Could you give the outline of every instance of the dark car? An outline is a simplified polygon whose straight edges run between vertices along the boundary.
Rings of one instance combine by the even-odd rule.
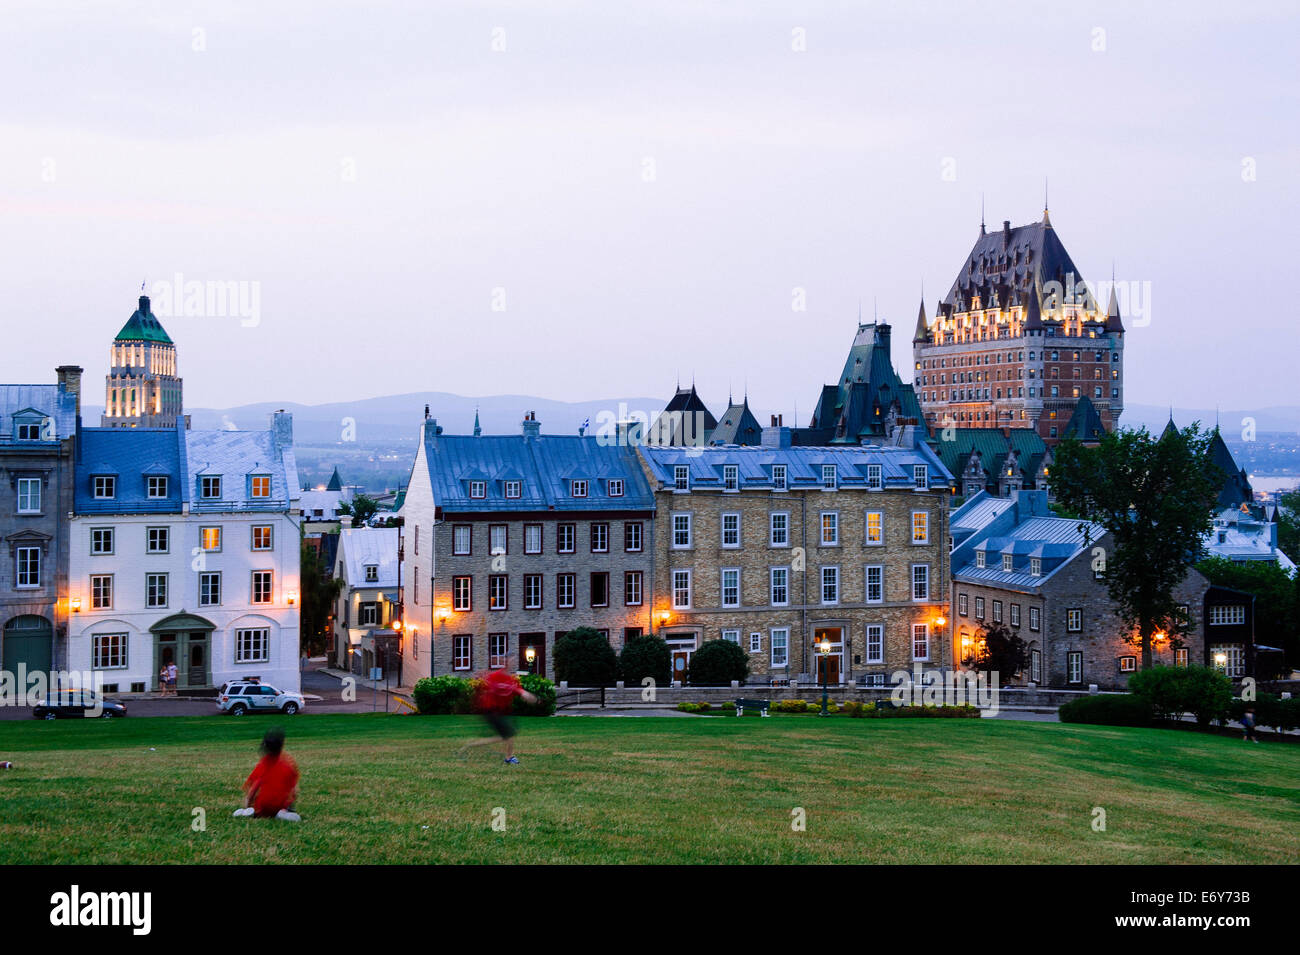
[[[44,719],[97,717],[108,718],[126,717],[128,708],[120,701],[103,699],[92,691],[61,691],[37,702],[33,714],[35,718]]]

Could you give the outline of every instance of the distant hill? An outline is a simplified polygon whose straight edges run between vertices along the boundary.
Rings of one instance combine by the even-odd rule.
[[[1275,406],[1245,410],[1173,408],[1174,421],[1180,428],[1185,427],[1198,420],[1206,427],[1213,427],[1217,419],[1226,441],[1240,436],[1245,418],[1253,418],[1256,432],[1300,432],[1300,406]],[[1169,421],[1170,411],[1169,406],[1161,406],[1137,404],[1126,406],[1120,420],[1121,427],[1134,428],[1145,425],[1148,431],[1160,432]]]

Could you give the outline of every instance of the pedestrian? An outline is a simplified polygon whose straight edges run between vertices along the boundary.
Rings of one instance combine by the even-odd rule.
[[[515,756],[513,739],[516,731],[509,714],[516,696],[531,704],[537,703],[537,697],[522,687],[518,677],[498,669],[489,671],[482,679],[481,686],[475,704],[477,709],[494,732],[493,736],[468,742],[458,751],[458,755],[463,757],[471,747],[496,744],[503,744],[504,763],[514,765],[520,762]]]
[[[1256,735],[1256,719],[1254,707],[1251,707],[1246,709],[1240,721],[1243,728],[1243,740],[1258,743],[1259,741]]]
[[[234,811],[233,815],[239,817],[275,818],[285,821],[299,822],[302,816],[293,811],[297,796],[299,773],[294,761],[283,749],[285,735],[282,729],[276,728],[267,732],[261,744],[262,756],[243,785],[245,793],[244,807]]]
[[[168,663],[165,669],[166,677],[165,676],[168,695],[173,696],[177,696],[177,687],[178,669],[174,661]]]

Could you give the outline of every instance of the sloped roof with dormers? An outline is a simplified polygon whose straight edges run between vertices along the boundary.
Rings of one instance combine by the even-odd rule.
[[[995,298],[1001,306],[1026,305],[1050,282],[1058,282],[1065,288],[1071,288],[1084,281],[1045,212],[1042,220],[1026,225],[985,231],[981,225],[981,232],[948,292],[941,302],[941,309],[964,311],[970,309],[975,295],[980,297],[982,306],[987,307]],[[1087,292],[1087,307],[1095,309],[1096,305]]]

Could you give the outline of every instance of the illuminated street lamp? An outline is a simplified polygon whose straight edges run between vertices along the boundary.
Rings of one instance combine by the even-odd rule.
[[[525,659],[528,665],[530,674],[534,672],[536,657],[536,650],[534,646],[530,645],[525,649]]]
[[[818,645],[821,656],[822,686],[823,692],[820,715],[824,717],[828,715],[828,696],[827,691],[828,661],[831,648],[831,644],[828,638],[824,636],[822,640]]]

